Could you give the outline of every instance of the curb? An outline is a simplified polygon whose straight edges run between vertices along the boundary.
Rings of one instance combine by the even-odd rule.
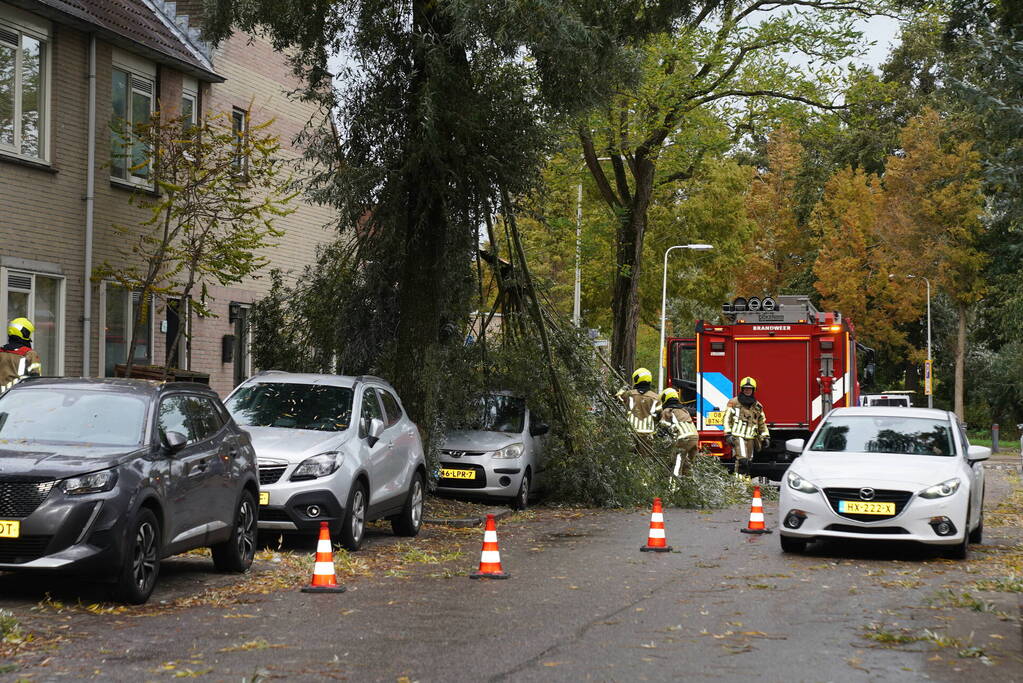
[[[499,520],[509,516],[515,512],[511,509],[506,507],[488,509],[476,517],[466,518],[423,518],[422,523],[429,524],[453,527],[468,527],[481,526],[485,523],[487,515],[493,515],[495,520]]]

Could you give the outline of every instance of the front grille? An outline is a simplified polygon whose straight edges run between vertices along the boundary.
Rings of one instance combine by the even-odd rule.
[[[834,512],[845,518],[867,522],[883,521],[901,513],[912,496],[912,492],[895,490],[875,489],[873,498],[868,502],[891,502],[895,504],[895,515],[881,515],[842,513],[838,511],[839,500],[854,501],[861,501],[860,488],[825,488],[824,492]]]
[[[259,482],[261,486],[276,483],[281,477],[286,469],[285,465],[279,466],[259,466]]]
[[[448,456],[456,458],[465,457],[476,457],[485,455],[486,451],[482,452],[458,450],[443,449],[441,453]]]
[[[264,508],[259,509],[258,518],[261,521],[276,522],[291,522],[292,520],[284,509],[278,508]]]
[[[862,527],[840,524],[830,524],[825,530],[835,531],[847,533],[868,534],[890,534],[894,535],[901,534],[909,534],[907,530],[901,527],[888,526],[882,527]]]
[[[438,480],[438,485],[446,488],[482,488],[486,487],[486,473],[483,466],[465,463],[447,463],[441,462],[441,468],[462,469],[472,470],[476,472],[475,479],[457,479],[440,477]]]
[[[13,477],[2,477],[0,481],[0,518],[23,518],[31,515],[46,498],[56,482],[52,480],[43,480]]]
[[[9,564],[23,564],[37,559],[44,556],[47,547],[51,540],[52,536],[25,536],[15,539],[0,539],[0,563]]]

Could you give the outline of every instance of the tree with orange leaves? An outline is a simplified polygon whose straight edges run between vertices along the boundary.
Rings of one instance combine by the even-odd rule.
[[[787,289],[812,262],[814,243],[799,223],[796,212],[798,175],[802,165],[804,151],[794,132],[782,126],[772,134],[767,146],[767,166],[757,171],[752,181],[746,203],[747,214],[757,229],[745,249],[745,257],[740,270],[736,275],[736,293],[747,296],[784,294]]]

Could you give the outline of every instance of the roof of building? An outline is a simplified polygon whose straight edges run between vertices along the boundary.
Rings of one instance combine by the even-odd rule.
[[[23,9],[46,17],[57,23],[68,24],[87,32],[94,32],[108,42],[156,61],[173,67],[205,81],[221,82],[225,79],[217,74],[208,55],[208,48],[198,39],[198,32],[174,14],[175,3],[162,0],[4,0]]]

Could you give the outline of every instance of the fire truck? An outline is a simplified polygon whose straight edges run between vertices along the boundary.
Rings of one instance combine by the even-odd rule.
[[[694,413],[702,452],[718,457],[731,469],[736,462],[724,433],[723,419],[728,400],[737,394],[739,381],[748,375],[758,382],[756,397],[763,405],[771,435],[771,445],[755,454],[749,474],[779,480],[795,455],[785,452],[785,440],[795,438],[807,439],[825,415],[834,407],[858,405],[860,388],[857,372],[855,331],[852,321],[837,312],[819,312],[807,296],[779,296],[775,298],[740,297],[723,307],[722,322],[697,321],[693,338],[669,338],[665,350],[669,381]]]

